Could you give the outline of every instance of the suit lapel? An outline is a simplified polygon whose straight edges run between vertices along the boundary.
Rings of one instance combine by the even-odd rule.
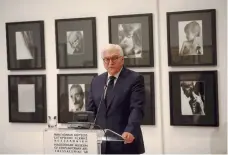
[[[101,91],[101,98],[102,96],[103,95],[104,95],[104,91],[107,81],[107,76],[108,76],[107,72],[102,76],[101,81],[102,84],[100,85],[102,86]],[[103,96],[103,97],[104,97],[105,96]]]
[[[112,107],[114,103],[112,103],[115,96],[118,92],[121,92],[118,90],[121,90],[123,85],[124,85],[124,81],[125,77],[124,79],[125,75],[125,69],[124,66],[117,80],[113,89],[114,89],[112,94],[111,95],[111,100],[108,102],[110,102],[107,107],[107,111],[111,110],[110,109],[110,107]]]
[[[100,84],[96,85],[97,89],[96,87],[96,94],[98,94],[97,103],[97,107],[101,106],[100,107],[100,111],[104,111],[100,113],[106,113],[107,109],[107,108],[104,103],[104,96],[103,97],[104,93],[104,89],[106,84],[107,76],[109,74],[105,73],[104,74],[100,76],[99,83]],[[102,101],[103,103],[101,103]]]

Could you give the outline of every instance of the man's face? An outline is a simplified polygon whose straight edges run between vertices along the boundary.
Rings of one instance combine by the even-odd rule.
[[[193,89],[193,87],[194,87],[192,82],[184,82],[184,86],[183,84],[182,89],[184,93],[186,96],[186,97],[190,97],[192,93]]]
[[[103,60],[104,66],[105,68],[110,75],[114,75],[119,72],[122,67],[124,63],[124,59],[123,56],[120,56],[118,51],[114,51],[112,52],[104,52],[104,62]]]
[[[77,49],[81,48],[81,42],[82,42],[81,38],[77,35],[75,34],[77,33],[74,33],[70,36],[69,41],[69,42],[71,46],[73,49]]]
[[[74,105],[79,106],[79,107],[83,105],[83,101],[84,97],[83,92],[82,92],[77,88],[72,88],[70,92],[70,96],[74,104]]]
[[[186,37],[188,41],[192,41],[195,37],[195,34],[190,31],[186,32]]]
[[[182,86],[183,91],[187,98],[188,96],[189,98],[191,91],[191,89],[189,88],[183,88]]]
[[[130,36],[125,36],[123,40],[120,42],[120,46],[122,47],[125,53],[123,54],[128,55],[134,54],[133,51],[134,45],[134,41],[132,35],[128,35]]]

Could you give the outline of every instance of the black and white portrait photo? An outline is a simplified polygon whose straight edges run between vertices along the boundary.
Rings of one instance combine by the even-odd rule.
[[[84,52],[84,40],[83,31],[68,31],[66,32],[67,40],[67,54],[70,55],[76,55],[83,54]]]
[[[218,73],[214,69],[213,71],[175,71],[169,72],[169,80],[170,84],[169,88],[170,92],[170,125],[181,126],[218,126],[219,124],[218,98],[217,74]]]
[[[118,31],[119,43],[122,48],[124,53],[124,57],[127,58],[141,58],[142,56],[142,30],[141,23],[130,23],[128,24],[119,24],[118,27]]]
[[[168,64],[170,66],[209,66],[217,64],[217,58],[216,23],[216,9],[207,9],[203,10],[198,10],[178,11],[166,12],[167,28],[167,42]]]
[[[72,112],[85,111],[85,84],[70,84],[68,85],[69,97],[69,112]]]
[[[202,20],[195,20],[193,21],[182,21],[178,22],[179,36],[179,55],[181,56],[198,55],[203,55],[203,42],[202,25]]]
[[[55,22],[55,35],[56,47],[57,67],[58,69],[75,68],[96,68],[97,66],[97,46],[96,23],[96,18],[94,17],[84,17],[82,18],[70,18],[56,19]]]
[[[22,31],[20,32],[16,32],[16,56],[17,60],[29,59],[33,59],[35,57],[33,56],[35,51],[34,50],[35,45],[34,44],[33,32],[31,31]]]
[[[124,56],[124,65],[127,67],[150,67],[154,66],[154,54],[153,33],[153,14],[149,13],[144,13],[146,14],[134,14],[116,15],[110,16],[108,17],[109,29],[109,43],[116,44],[120,45],[122,47]]]
[[[24,21],[22,22],[14,22],[6,23],[6,30],[7,52],[7,60],[8,70],[26,70],[41,69],[45,69],[46,67],[45,54],[45,47],[44,26],[44,21]]]
[[[57,89],[58,97],[58,122],[61,123],[66,123],[70,122],[75,121],[75,117],[76,113],[79,113],[86,110],[85,105],[86,102],[88,102],[88,96],[91,80],[98,74],[93,73],[89,74],[58,74],[57,77],[57,83],[58,91]]]
[[[204,107],[205,103],[205,98],[204,94],[205,90],[204,83],[203,81],[182,81],[180,82],[181,96],[181,109],[182,115],[206,115]]]

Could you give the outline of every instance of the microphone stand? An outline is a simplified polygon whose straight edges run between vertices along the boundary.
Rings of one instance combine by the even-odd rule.
[[[107,89],[107,85],[104,86],[104,91],[101,97],[98,107],[96,115],[94,120],[92,124],[90,125],[94,125],[89,128],[95,128],[93,127],[97,125],[95,125],[96,123],[97,118],[100,108],[101,105],[104,100]]]

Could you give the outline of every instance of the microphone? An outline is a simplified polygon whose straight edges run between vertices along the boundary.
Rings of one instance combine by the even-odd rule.
[[[104,87],[104,91],[101,97],[98,107],[95,118],[93,124],[95,125],[96,124],[96,120],[100,109],[100,107],[102,103],[102,101],[104,101],[107,89],[107,83]]]

